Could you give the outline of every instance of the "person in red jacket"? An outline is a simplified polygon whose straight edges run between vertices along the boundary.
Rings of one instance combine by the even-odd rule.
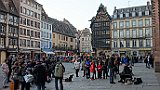
[[[92,80],[96,79],[94,78],[96,70],[95,71],[96,66],[93,60],[91,63],[90,70],[92,77],[91,75],[91,80]]]
[[[101,79],[102,77],[102,66],[100,62],[99,62],[97,67],[98,75],[98,79]]]

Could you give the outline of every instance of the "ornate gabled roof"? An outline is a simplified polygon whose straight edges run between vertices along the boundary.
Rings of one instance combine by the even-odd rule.
[[[96,16],[92,17],[92,19],[88,21],[91,21],[90,28],[92,26],[95,21],[96,23],[96,19],[100,17],[102,17],[104,19],[105,17],[106,20],[111,22],[111,18],[112,19],[108,12],[107,13],[107,8],[102,4],[100,4],[99,8],[98,8]]]
[[[0,11],[6,11],[7,10],[3,2],[1,1],[3,0],[0,0]]]
[[[101,3],[98,10],[96,11],[99,12],[102,10],[104,12],[106,12],[107,11],[105,6]]]

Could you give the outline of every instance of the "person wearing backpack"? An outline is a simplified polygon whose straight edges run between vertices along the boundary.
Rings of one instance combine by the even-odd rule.
[[[64,90],[63,89],[63,85],[62,81],[64,72],[65,72],[65,68],[63,64],[62,64],[59,60],[55,66],[54,77],[55,75],[55,86],[56,90],[59,90],[58,87],[58,81],[60,81],[60,90]]]

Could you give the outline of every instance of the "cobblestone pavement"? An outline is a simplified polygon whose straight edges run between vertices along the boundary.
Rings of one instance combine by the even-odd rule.
[[[117,74],[117,78],[115,80],[116,84],[111,84],[109,83],[109,79],[102,79],[90,80],[83,77],[82,76],[83,71],[80,71],[80,77],[75,77],[73,78],[73,82],[63,82],[64,86],[64,90],[160,90],[160,83],[159,85],[158,80],[160,80],[160,74],[154,72],[154,69],[149,69],[145,68],[145,64],[143,63],[136,63],[134,67],[133,68],[134,77],[141,77],[143,82],[142,84],[136,85],[125,85],[121,83],[118,83],[119,77]],[[71,63],[65,63],[66,71],[65,76],[66,76],[71,73],[74,73],[73,64]],[[53,81],[51,83],[47,83],[46,86],[47,87],[46,90],[55,90],[54,78]],[[30,89],[32,90],[36,90],[36,86],[34,86]],[[1,90],[10,90],[8,89],[0,89]],[[122,71],[122,66],[120,68]],[[1,74],[0,76],[1,78]]]

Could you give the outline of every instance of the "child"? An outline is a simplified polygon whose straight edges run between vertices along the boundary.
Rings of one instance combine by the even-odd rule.
[[[99,62],[97,67],[98,75],[98,79],[101,79],[102,77],[102,66],[100,62]]]

